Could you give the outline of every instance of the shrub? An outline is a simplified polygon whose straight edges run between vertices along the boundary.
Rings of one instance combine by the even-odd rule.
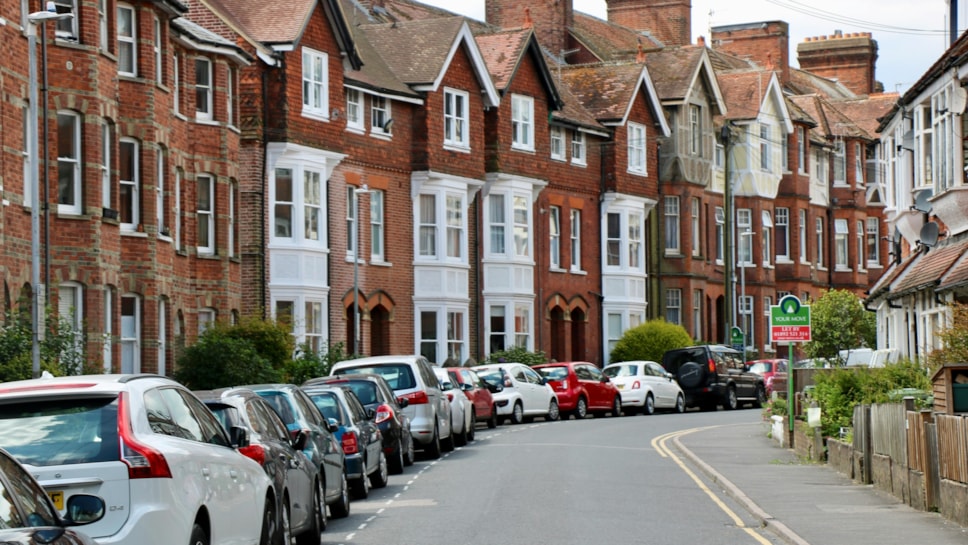
[[[334,363],[353,357],[345,352],[343,343],[337,343],[329,346],[325,352],[315,352],[306,344],[300,345],[296,355],[286,366],[284,373],[284,380],[289,383],[300,384],[312,378],[328,376]]]
[[[279,380],[280,375],[273,367],[270,361],[259,353],[253,342],[246,339],[225,335],[223,328],[211,328],[203,333],[196,343],[186,348],[178,362],[178,367],[174,374],[174,378],[192,390],[211,389],[248,384],[275,382]]]
[[[487,364],[511,362],[522,363],[530,366],[545,363],[548,361],[547,357],[544,352],[540,351],[532,352],[523,347],[515,346],[505,350],[494,352],[488,355],[483,363]]]
[[[251,317],[242,319],[238,324],[230,325],[219,323],[214,326],[221,334],[228,338],[243,339],[249,341],[260,356],[266,359],[275,370],[282,371],[291,360],[296,348],[291,332],[291,326],[283,322]]]
[[[693,344],[693,340],[687,331],[681,326],[669,323],[660,318],[651,320],[628,330],[616,344],[610,355],[610,362],[617,362],[637,360],[649,360],[660,362],[664,353],[669,350],[685,347]]]
[[[51,313],[48,308],[45,335],[40,344],[40,369],[56,376],[101,372],[100,368],[86,361],[84,350],[84,339],[71,326],[67,321],[61,321],[56,313]],[[32,356],[33,340],[32,323],[30,315],[16,312],[7,314],[5,323],[0,329],[0,382],[28,379],[33,376],[33,360]]]

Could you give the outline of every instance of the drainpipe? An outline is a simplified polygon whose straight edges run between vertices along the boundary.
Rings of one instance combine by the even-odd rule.
[[[733,236],[733,229],[734,197],[730,170],[731,140],[731,124],[727,121],[720,130],[720,140],[724,148],[724,205],[725,211],[724,216],[724,266],[725,325],[722,338],[724,343],[729,343],[731,330],[734,324],[733,311],[733,277],[734,273]]]
[[[265,166],[267,166],[268,128],[269,115],[268,108],[268,70],[262,72],[261,79],[263,103],[262,124],[262,149],[264,169],[262,177],[262,189],[260,199],[260,208],[263,214],[268,213],[267,205],[268,181],[269,174]],[[266,256],[266,221],[262,220],[260,224],[259,233],[259,248],[257,253],[259,261],[259,285],[262,319],[266,319],[272,314],[267,307]]]

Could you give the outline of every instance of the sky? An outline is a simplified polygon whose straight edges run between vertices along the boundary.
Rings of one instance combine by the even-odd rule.
[[[878,55],[875,78],[883,84],[885,91],[905,92],[937,60],[949,44],[947,35],[949,6],[946,0],[813,0],[692,0],[692,27],[693,44],[700,35],[708,37],[710,27],[735,24],[779,20],[789,23],[791,64],[796,65],[796,46],[808,37],[833,35],[837,29],[844,33],[869,32],[878,44]],[[418,0],[428,4],[441,7],[483,21],[485,0]],[[607,18],[605,0],[573,0],[575,9],[603,19]],[[968,15],[968,0],[951,0],[958,2],[958,33],[964,32]]]

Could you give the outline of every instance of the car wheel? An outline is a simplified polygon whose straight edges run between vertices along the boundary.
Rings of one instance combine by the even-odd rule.
[[[344,474],[340,475],[341,483],[340,496],[337,502],[329,506],[330,514],[335,518],[344,518],[349,516],[350,512],[350,501],[349,486]],[[321,509],[320,512],[322,515],[322,529],[326,526],[325,512]]]
[[[549,404],[549,409],[546,415],[546,421],[558,421],[560,418],[560,412],[558,403],[556,399],[552,399]]]
[[[489,429],[493,429],[497,427],[498,423],[498,410],[496,405],[492,405],[492,412],[490,417],[487,421],[487,426]]]
[[[653,395],[651,393],[647,395],[642,410],[644,414],[650,415],[654,414],[655,408]]]
[[[208,536],[204,528],[197,522],[193,525],[190,537],[190,545],[209,545]]]
[[[394,450],[392,457],[388,462],[389,468],[389,472],[392,474],[399,474],[403,473],[405,464],[404,441],[400,438]]]
[[[617,418],[622,416],[623,409],[622,408],[621,398],[618,396],[616,396],[613,401],[613,405],[612,409],[611,416]]]
[[[467,439],[470,443],[475,440],[476,432],[476,426],[477,424],[476,415],[472,410],[471,415],[471,419],[469,428],[467,431]]]
[[[676,402],[675,409],[677,413],[684,413],[685,407],[684,397],[682,394],[678,394]]]
[[[766,403],[767,399],[765,389],[762,385],[758,385],[756,389],[756,395],[755,400],[753,403],[753,408],[760,408]]]
[[[291,525],[289,503],[289,497],[284,497],[282,504],[282,510],[279,517],[279,530],[278,535],[281,539],[277,541],[277,545],[290,545],[292,536],[291,531]]]
[[[455,449],[455,434],[454,429],[451,423],[450,431],[450,435],[445,439],[441,439],[441,447],[442,451],[450,452]]]
[[[321,532],[325,530],[326,526],[326,518],[324,500],[323,501],[324,494],[321,481],[317,480],[312,502],[312,514],[310,526],[307,530],[296,536],[296,541],[297,545],[320,545],[321,541]]]
[[[573,416],[577,419],[582,419],[586,418],[588,412],[587,407],[587,400],[583,397],[579,397],[576,407],[573,412]]]
[[[466,428],[466,422],[462,422],[462,428],[463,428],[459,434],[453,434],[455,446],[465,446],[468,442],[468,436],[467,438],[468,431]],[[452,434],[454,429],[452,425]]]
[[[407,438],[405,442],[406,446],[404,457],[404,466],[412,466],[415,461],[415,451],[414,442],[412,436],[408,430],[405,434]]]
[[[263,521],[259,541],[260,545],[275,545],[279,532],[278,526],[279,522],[277,517],[274,498],[266,496],[264,503]]]
[[[738,405],[738,401],[736,391],[734,386],[728,386],[724,402],[724,409],[729,410],[735,410]]]
[[[511,419],[512,424],[520,424],[524,422],[524,414],[522,402],[518,401],[514,404],[512,412]]]
[[[370,486],[369,479],[365,472],[366,464],[364,461],[363,468],[363,474],[359,477],[353,480],[351,484],[351,488],[354,499],[366,499],[369,494],[369,490]]]
[[[439,434],[439,428],[435,427],[433,436],[430,444],[426,446],[426,451],[429,457],[433,459],[438,459],[441,455],[442,449],[441,440]]]
[[[388,466],[385,454],[381,450],[379,457],[378,470],[370,476],[370,485],[374,488],[383,488],[387,486],[389,473]]]

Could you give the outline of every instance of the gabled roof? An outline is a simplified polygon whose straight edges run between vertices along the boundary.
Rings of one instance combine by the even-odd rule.
[[[573,11],[573,18],[574,26],[570,29],[572,37],[576,40],[601,61],[606,62],[611,61],[634,60],[640,48],[645,51],[654,51],[662,48],[662,44],[650,35],[636,31],[627,27],[615,24],[581,12]]]
[[[358,68],[349,67],[344,70],[344,85],[355,87],[378,94],[391,96],[399,100],[405,100],[416,103],[423,103],[420,94],[398,79],[379,53],[372,45],[358,26],[350,25],[349,28],[352,33],[352,37],[359,53],[363,65]]]
[[[723,117],[728,120],[754,120],[760,117],[768,101],[773,101],[782,116],[781,120],[788,133],[793,129],[790,115],[775,72],[763,70],[745,70],[718,73],[719,84],[727,105],[727,114]]]
[[[353,4],[355,8],[352,13],[347,9],[351,24],[378,23],[392,23],[454,17],[457,13],[411,0],[383,0],[383,7],[375,6],[368,8],[359,0],[343,0],[344,2]],[[485,23],[468,18],[467,22],[473,31],[486,30],[497,30]],[[368,5],[374,2],[364,2]]]
[[[524,28],[505,30],[487,34],[477,34],[475,38],[483,56],[489,72],[496,88],[503,92],[509,87],[519,67],[526,56],[530,56],[536,67],[547,91],[551,109],[560,109],[562,102],[555,82],[551,76],[548,65],[535,36],[533,29]]]
[[[822,141],[838,137],[859,138],[872,141],[874,137],[837,109],[834,104],[818,95],[806,95],[804,96],[789,96],[788,99],[794,103],[819,124],[811,130],[811,135]]]
[[[580,99],[573,94],[569,86],[564,82],[559,82],[558,88],[563,104],[562,108],[552,112],[552,122],[556,124],[573,126],[593,134],[606,138],[610,136],[609,130],[596,119],[582,104]]]
[[[947,273],[942,278],[937,289],[942,290],[946,290],[964,287],[968,284],[968,249],[962,244],[963,252],[961,255],[949,269]]]
[[[957,243],[953,243],[931,249],[920,255],[916,261],[898,282],[894,285],[890,296],[894,297],[899,296],[928,287],[937,287],[944,276],[961,256],[968,252],[968,239]]]
[[[499,104],[500,99],[489,74],[481,52],[464,18],[459,16],[438,19],[418,20],[387,24],[367,24],[359,27],[371,44],[380,54],[388,67],[399,80],[416,90],[432,92],[438,88],[455,54],[461,47],[465,48],[484,92],[486,105],[495,106]]]
[[[699,46],[684,46],[664,49],[646,54],[646,62],[659,97],[663,104],[679,104],[686,100],[697,86],[706,85],[712,94],[710,101],[720,114],[724,114],[727,108],[720,89],[706,48]]]
[[[230,40],[204,28],[198,24],[188,19],[181,17],[173,20],[171,24],[181,42],[192,48],[210,50],[229,57],[233,57],[241,64],[249,65],[253,59],[250,54]]]
[[[785,85],[792,95],[807,95],[816,94],[832,100],[841,100],[854,98],[858,96],[837,80],[823,77],[816,74],[791,67],[790,70],[790,80]]]
[[[653,85],[646,66],[638,63],[603,63],[601,64],[560,67],[562,81],[598,121],[606,125],[624,125],[639,93],[643,92],[656,121],[660,125],[663,135],[667,136],[670,132],[656,90]]]
[[[900,97],[898,93],[878,93],[851,99],[833,101],[834,106],[861,128],[871,135],[879,134],[879,127],[881,119],[888,115],[897,103]]]
[[[811,127],[817,126],[817,122],[793,100],[790,100],[791,97],[785,96],[788,110],[793,121],[805,124]]]

